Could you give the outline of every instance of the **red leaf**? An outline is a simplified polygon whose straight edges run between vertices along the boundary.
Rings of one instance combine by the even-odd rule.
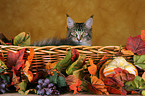
[[[72,58],[71,59],[73,63],[79,56],[79,53],[74,47],[72,50]]]
[[[134,53],[138,53],[136,54],[141,55],[145,54],[145,42],[141,39],[141,35],[139,35],[135,37],[130,37],[128,38],[126,46],[127,50],[130,50]]]
[[[0,52],[0,60],[4,62],[4,57]]]
[[[44,71],[37,71],[36,74],[31,82],[37,82],[41,77],[42,79],[45,73],[44,72]]]
[[[23,60],[24,52],[25,52],[25,48],[22,49],[15,53],[11,51],[8,52],[7,61],[6,65],[7,65],[9,69],[12,69],[12,66],[15,66],[15,69],[18,70],[19,70],[20,67],[24,66],[24,64],[25,60]]]

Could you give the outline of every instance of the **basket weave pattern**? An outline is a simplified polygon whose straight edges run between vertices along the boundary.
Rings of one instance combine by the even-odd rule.
[[[35,54],[34,58],[32,62],[31,69],[34,73],[35,72],[40,68],[43,68],[45,64],[49,63],[47,62],[54,63],[52,62],[57,62],[64,58],[67,52],[72,48],[78,49],[76,50],[81,54],[85,54],[88,61],[88,58],[92,58],[95,62],[95,60],[97,61],[101,59],[105,54],[107,58],[108,57],[116,57],[116,53],[117,55],[119,51],[120,53],[120,50],[124,49],[124,47],[116,46],[46,46],[42,47],[32,46],[27,46],[23,47],[17,46],[8,46],[0,45],[0,52],[4,55],[5,61],[6,63],[7,56],[7,52],[10,51],[16,52],[20,50],[21,49],[26,48],[27,53],[30,53],[29,49],[32,47],[34,49],[35,53]],[[128,61],[132,59],[132,56],[130,55],[126,55],[122,54],[123,58],[124,56]]]

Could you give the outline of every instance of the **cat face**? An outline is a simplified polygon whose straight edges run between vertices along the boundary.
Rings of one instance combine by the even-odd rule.
[[[78,44],[81,45],[91,46],[92,38],[92,30],[93,16],[92,16],[84,23],[76,23],[72,20],[73,19],[68,16],[67,19],[67,38],[72,40]]]

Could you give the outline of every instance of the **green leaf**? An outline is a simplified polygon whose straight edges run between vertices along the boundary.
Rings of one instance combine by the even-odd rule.
[[[65,79],[63,76],[59,76],[57,80],[57,84],[59,88],[62,87],[66,86]]]
[[[25,81],[21,81],[23,82],[19,83],[19,87],[21,91],[25,91],[27,86],[27,83]]]
[[[26,34],[26,36],[24,40],[21,44],[21,46],[30,45],[30,34]]]
[[[134,64],[140,68],[143,69],[145,69],[145,55],[134,55],[133,60],[134,60]]]
[[[0,72],[4,71],[4,69],[0,69]]]
[[[21,33],[14,37],[14,45],[19,46],[19,45],[23,46],[30,45],[30,34],[26,34],[25,32],[21,32]]]
[[[55,65],[53,69],[56,69],[62,73],[66,74],[65,73],[65,72],[69,65],[70,66],[72,63],[72,59],[71,61],[72,55],[72,50],[71,50],[67,52],[66,56]]]
[[[50,81],[50,83],[57,84],[57,78],[58,76],[56,71],[53,71],[54,75],[53,76],[45,77],[48,78]]]
[[[126,90],[130,90],[131,91],[133,89],[144,89],[145,87],[145,82],[142,77],[138,76],[137,75],[133,81],[129,81],[125,83],[125,88]]]
[[[0,68],[7,69],[8,69],[8,68],[4,62],[0,60]]]
[[[5,79],[7,83],[10,83],[10,79],[8,75],[1,75],[1,77],[4,81]]]
[[[67,69],[66,72],[68,75],[72,75],[74,71],[75,71],[79,69],[83,66],[86,56],[87,55],[80,55],[78,59],[74,62],[73,61],[73,65],[72,63]]]
[[[144,89],[141,93],[143,96],[145,96],[145,91]]]

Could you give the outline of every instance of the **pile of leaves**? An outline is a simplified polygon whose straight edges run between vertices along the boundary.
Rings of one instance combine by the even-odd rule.
[[[123,95],[132,94],[140,94],[145,95],[145,71],[144,73],[145,67],[145,30],[141,30],[141,35],[139,35],[135,37],[129,37],[127,41],[126,48],[126,49],[121,50],[122,55],[123,54],[128,54],[132,56],[133,56],[133,60],[134,64],[138,69],[138,70],[142,70],[138,77],[130,73],[126,70],[118,67],[114,69],[114,72],[116,72],[108,77],[100,77],[100,70],[105,62],[108,60],[113,59],[112,57],[108,57],[105,55],[98,61],[97,62],[90,58],[87,58],[85,54],[81,54],[77,51],[78,50],[73,48],[68,51],[65,57],[61,60],[57,62],[51,63],[48,62],[45,67],[46,68],[40,69],[39,68],[35,74],[31,71],[31,68],[33,60],[33,59],[35,55],[34,49],[33,48],[27,49],[24,48],[16,52],[8,51],[6,60],[1,52],[0,57],[0,74],[1,78],[7,82],[7,88],[9,89],[8,92],[14,92],[12,91],[18,92],[23,95],[27,95],[30,92],[36,94],[37,92],[38,79],[49,79],[49,83],[53,83],[57,88],[61,94],[65,93],[66,92],[73,92],[73,94],[79,94],[82,92],[86,92],[89,94],[96,94],[100,95],[105,94],[105,95],[114,94],[119,94]],[[25,34],[27,33],[23,32],[19,34],[13,39],[9,40],[6,38],[4,39],[5,35],[0,35],[4,37],[0,41],[0,43],[3,44],[20,45],[18,46],[30,45],[30,34]],[[26,50],[29,50],[30,53],[27,53]],[[14,90],[10,90],[14,88],[16,89]],[[120,54],[120,52],[117,53]]]

